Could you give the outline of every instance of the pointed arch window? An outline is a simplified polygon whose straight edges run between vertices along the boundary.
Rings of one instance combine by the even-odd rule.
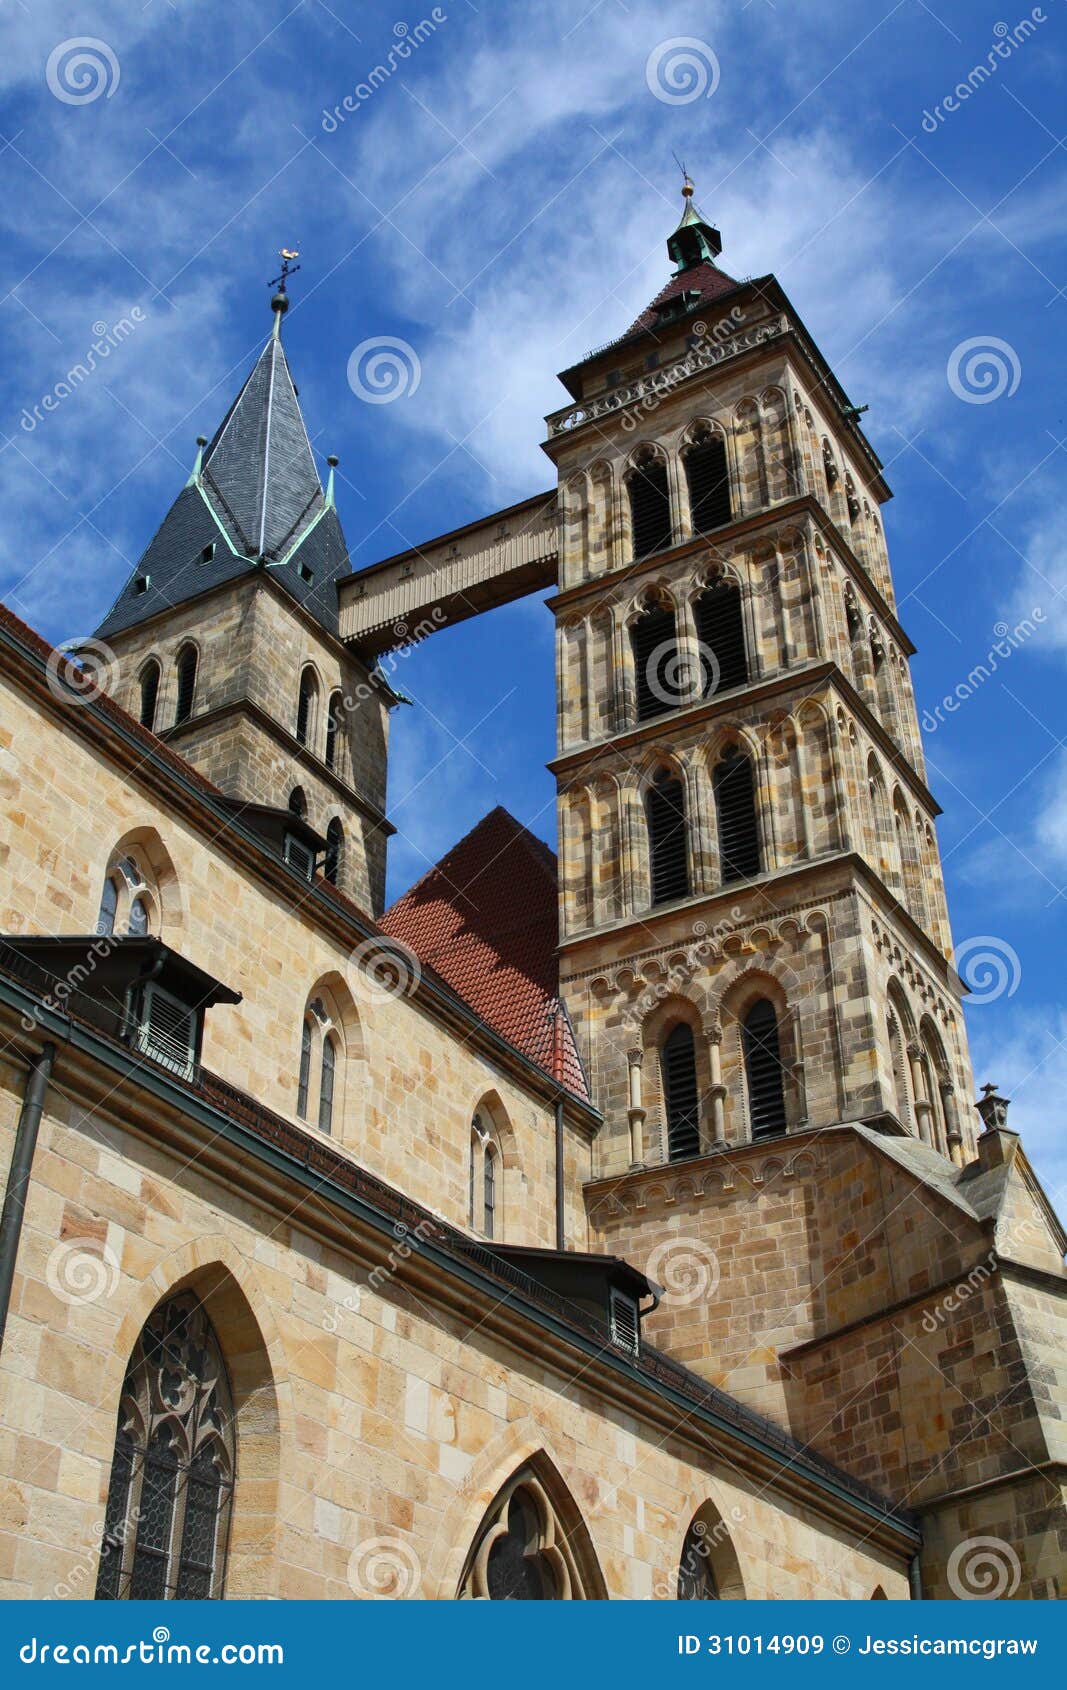
[[[310,1021],[306,1015],[302,1024],[298,1085],[297,1112],[301,1119],[307,1119],[313,1040],[313,1035]]]
[[[97,1599],[206,1599],[222,1597],[235,1467],[235,1432],[230,1386],[214,1330],[200,1301],[184,1291],[160,1304],[149,1318],[135,1348],[123,1383],[96,1592]]]
[[[786,1125],[784,1082],[777,1012],[769,999],[759,999],[750,1007],[742,1022],[742,1042],[748,1097],[749,1126],[753,1139],[785,1131]]]
[[[729,748],[714,770],[713,789],[718,830],[721,880],[724,884],[757,876],[761,871],[761,858],[752,764],[737,745]]]
[[[732,515],[730,483],[725,443],[720,435],[708,434],[691,446],[683,455],[688,488],[691,524],[694,534],[705,534],[729,523]]]
[[[485,1149],[483,1176],[483,1234],[488,1239],[493,1239],[495,1235],[496,1213],[497,1153],[494,1144],[488,1143]]]
[[[335,691],[330,698],[328,708],[326,726],[325,759],[328,768],[334,770],[338,764],[340,741],[343,724],[343,698],[340,691]]]
[[[667,467],[662,460],[649,453],[633,468],[628,478],[627,487],[630,504],[631,525],[634,559],[641,559],[669,546],[672,536],[670,501]]]
[[[685,799],[682,781],[663,768],[657,773],[648,790],[646,802],[651,878],[651,902],[655,905],[687,896],[690,890],[689,881]]]
[[[679,1565],[677,1595],[679,1600],[700,1600],[719,1599],[719,1593],[712,1566],[709,1548],[707,1527],[701,1519],[695,1519],[686,1533]]]
[[[128,923],[128,933],[132,936],[142,937],[148,934],[150,926],[148,909],[144,899],[137,895],[132,900],[130,905]]]
[[[694,617],[700,648],[701,672],[704,696],[746,683],[749,678],[740,589],[735,582],[723,580],[706,588],[694,602]]]
[[[673,609],[657,605],[647,609],[631,624],[630,635],[635,675],[635,687],[638,721],[654,718],[684,702],[684,693],[680,691],[676,623]]]
[[[678,1023],[661,1044],[660,1062],[667,1130],[668,1159],[674,1160],[697,1155],[700,1150],[699,1117],[699,1099],[693,1031],[687,1023]]]
[[[298,694],[295,734],[298,741],[302,746],[308,746],[313,736],[314,728],[314,708],[317,692],[317,686],[314,673],[310,668],[305,668],[300,678]]]
[[[318,1123],[319,1129],[325,1133],[330,1133],[332,1129],[336,1067],[336,1042],[332,1034],[327,1034],[323,1041],[321,1058]]]
[[[344,834],[343,827],[339,819],[333,818],[327,826],[323,871],[326,879],[333,885],[339,885],[342,870],[344,846]]]
[[[99,936],[109,936],[114,933],[117,914],[119,894],[119,883],[114,875],[109,874],[105,879],[97,918],[96,931]]]
[[[160,682],[160,665],[153,659],[145,666],[140,678],[140,695],[139,718],[141,725],[150,730],[154,730]]]
[[[196,649],[186,645],[178,655],[176,665],[177,692],[175,716],[176,725],[185,722],[192,714],[196,685],[198,661]]]
[[[484,1520],[467,1561],[459,1592],[461,1599],[502,1600],[595,1600],[606,1594],[587,1542],[587,1534],[580,1519],[564,1523],[532,1464],[520,1470],[501,1491]]]

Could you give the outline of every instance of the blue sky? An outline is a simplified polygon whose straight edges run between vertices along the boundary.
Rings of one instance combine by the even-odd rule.
[[[341,455],[338,501],[355,563],[365,563],[551,485],[540,419],[564,400],[553,373],[624,328],[668,274],[663,243],[678,214],[676,150],[697,180],[698,203],[724,233],[723,265],[733,276],[776,272],[856,403],[896,495],[885,514],[903,621],[920,648],[913,669],[936,797],[954,928],[979,988],[968,1014],[978,1080],[997,1079],[1050,1190],[1066,1184],[1067,1013],[1059,968],[1067,910],[1067,758],[1062,697],[1067,651],[1067,567],[1061,523],[1067,154],[1060,142],[1067,34],[1063,0],[999,10],[946,0],[702,4],[447,4],[408,10],[316,0],[158,0],[80,5],[8,0],[0,13],[5,331],[0,430],[0,591],[21,615],[57,641],[91,632],[189,471],[197,433],[211,433],[269,329],[268,288],[283,243],[302,250],[285,337],[316,451]],[[389,808],[400,829],[390,869],[394,895],[497,802],[554,844],[551,618],[537,596],[432,639],[405,663],[399,682],[418,702],[395,716]],[[390,405],[366,404],[348,383],[349,355],[365,340],[385,335],[413,348],[420,378]],[[33,411],[98,334],[136,310],[142,319],[78,389],[38,420]],[[650,88],[650,55],[690,37],[699,85]],[[1029,617],[1032,629],[986,679],[968,682],[1003,632]],[[60,46],[89,36],[87,81]],[[951,93],[980,64],[965,100]]]

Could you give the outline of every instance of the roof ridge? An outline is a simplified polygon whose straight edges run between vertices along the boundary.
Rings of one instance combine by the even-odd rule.
[[[498,804],[487,812],[434,863],[429,866],[383,913],[383,921],[395,911],[438,873],[448,880],[448,864],[470,841],[496,817],[502,817],[512,828],[512,840],[523,845],[545,873],[555,880],[555,875],[542,856],[538,856],[535,848],[539,847],[556,863],[555,855],[547,844],[539,839],[503,805]],[[466,896],[466,889],[456,886],[454,890],[456,897]]]

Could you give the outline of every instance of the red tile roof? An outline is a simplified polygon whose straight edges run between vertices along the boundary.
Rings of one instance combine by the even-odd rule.
[[[720,270],[711,261],[705,261],[671,277],[665,285],[620,339],[624,341],[658,325],[660,320],[658,308],[668,301],[685,292],[696,291],[701,295],[701,302],[710,303],[734,291],[740,284]]]
[[[571,1025],[559,999],[557,878],[555,855],[502,807],[495,808],[382,916],[382,930],[411,948],[422,963],[429,966],[499,1034],[573,1093],[588,1098],[588,1090]]]

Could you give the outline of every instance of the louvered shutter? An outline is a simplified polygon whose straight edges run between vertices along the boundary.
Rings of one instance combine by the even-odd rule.
[[[661,1047],[660,1062],[667,1120],[668,1154],[671,1160],[697,1155],[700,1149],[699,1130],[699,1105],[693,1033],[688,1024],[678,1023]]]
[[[611,1343],[635,1357],[639,1351],[639,1320],[637,1304],[634,1299],[612,1287],[609,1293]]]
[[[193,1071],[196,1051],[197,1013],[150,982],[144,989],[140,1019],[136,1034],[137,1048],[172,1070],[189,1078]]]
[[[647,809],[650,851],[652,904],[657,904],[689,895],[686,822],[684,794],[681,782],[668,776],[656,780],[648,790]]]
[[[725,883],[753,877],[761,872],[760,849],[751,763],[742,753],[727,755],[714,770],[713,783],[718,825],[721,880]]]
[[[745,684],[749,677],[744,635],[740,590],[734,583],[723,582],[701,593],[694,607],[698,639],[702,648],[701,658],[705,697],[710,693]]]
[[[668,546],[671,540],[671,521],[669,492],[666,465],[654,463],[632,472],[628,484],[630,503],[634,559],[640,559]]]
[[[638,720],[646,720],[663,713],[682,701],[676,694],[677,666],[677,634],[674,614],[671,610],[657,609],[645,612],[631,627],[631,641],[634,663]]]
[[[314,855],[311,849],[294,835],[288,833],[285,837],[283,853],[285,860],[308,880],[312,878],[314,866]]]
[[[744,1020],[742,1034],[748,1093],[750,1127],[753,1138],[783,1131],[786,1125],[783,1077],[776,1010],[770,1000],[760,999],[752,1006]]]
[[[684,457],[689,493],[691,522],[694,533],[707,533],[730,522],[732,514],[729,476],[724,442],[716,436],[690,449]]]

